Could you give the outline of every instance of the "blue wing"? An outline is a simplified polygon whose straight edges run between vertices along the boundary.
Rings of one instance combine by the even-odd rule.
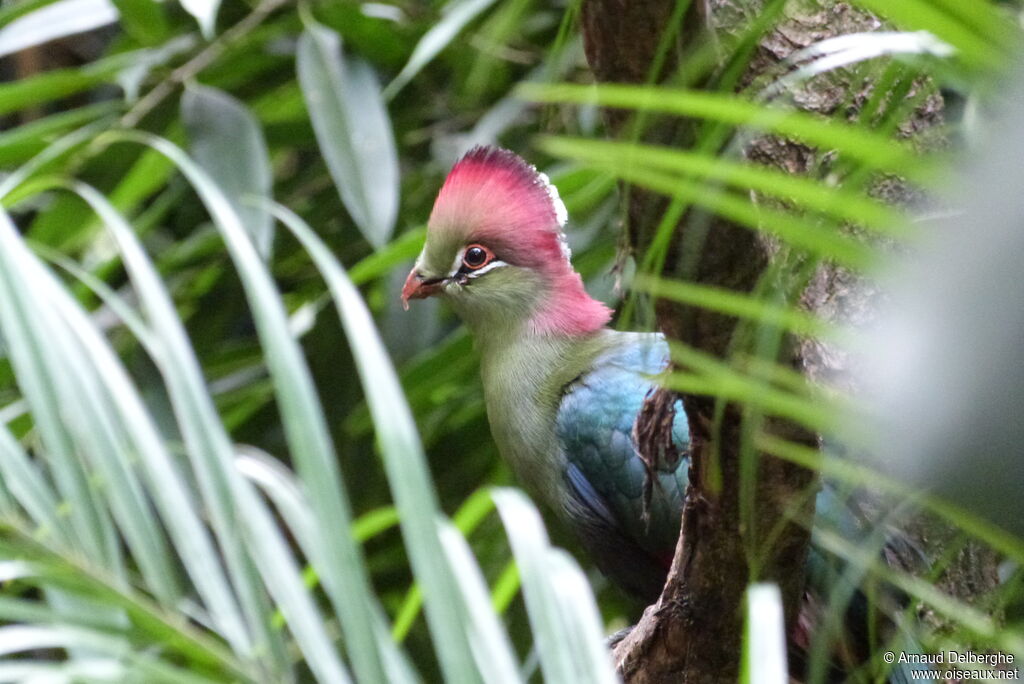
[[[618,344],[597,357],[589,369],[565,387],[556,420],[556,433],[567,462],[566,476],[572,500],[565,505],[576,532],[603,571],[624,586],[646,597],[660,589],[677,540],[687,477],[687,459],[683,459],[672,467],[655,471],[648,518],[643,517],[646,470],[632,437],[634,422],[648,393],[656,387],[651,378],[666,367],[669,349],[659,334],[620,333]],[[688,448],[688,428],[681,402],[677,402],[672,439],[680,454]]]
[[[566,478],[570,495],[565,507],[574,531],[599,568],[619,585],[642,598],[653,601],[660,592],[677,541],[687,480],[688,459],[684,458],[674,467],[656,471],[649,520],[643,518],[643,497],[646,473],[632,438],[634,422],[648,393],[656,386],[650,378],[663,370],[668,362],[668,347],[659,334],[617,333],[618,344],[597,357],[589,369],[564,388],[556,420],[557,437],[566,459]],[[815,527],[830,528],[845,538],[863,540],[871,534],[871,526],[865,526],[828,483],[818,494]],[[825,596],[843,573],[813,544],[808,557],[808,592]],[[867,625],[871,619],[865,597],[856,587],[850,586],[851,600],[845,616],[849,637],[862,644],[870,643]],[[676,402],[672,441],[681,454],[689,447],[688,427],[681,402]],[[907,670],[898,668],[889,674],[889,681],[895,684],[910,680]],[[911,641],[906,641],[907,650],[920,649]],[[886,546],[891,546],[898,538],[889,537]],[[810,633],[802,636],[809,643]]]

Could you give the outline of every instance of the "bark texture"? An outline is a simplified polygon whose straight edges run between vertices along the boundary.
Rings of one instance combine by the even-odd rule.
[[[792,625],[801,599],[810,514],[806,492],[815,485],[813,473],[763,455],[759,461],[755,497],[757,530],[740,519],[739,464],[743,414],[738,406],[728,405],[716,412],[714,399],[683,393],[692,438],[690,480],[675,557],[662,595],[615,651],[616,663],[626,682],[735,682],[738,676],[743,594],[752,576],[747,554],[771,529],[780,529],[769,555],[757,569],[756,578],[778,582],[782,591],[788,625]],[[694,0],[684,15],[673,15],[677,4],[670,0],[583,0],[582,19],[586,56],[598,81],[636,83],[658,81],[682,64],[700,41],[725,41],[741,32],[766,9],[764,0]],[[665,275],[741,292],[750,292],[762,277],[774,253],[773,246],[746,229],[714,216],[689,214],[680,219],[666,262]],[[777,25],[762,37],[741,80],[741,86],[779,75],[779,63],[796,51],[828,37],[883,28],[877,18],[836,0],[789,0]],[[821,268],[803,292],[803,305],[832,320],[862,324],[870,321],[878,293],[869,283],[839,268]],[[736,339],[736,320],[698,308],[661,301],[656,306],[659,326],[667,336],[722,358]],[[873,88],[844,69],[817,76],[787,94],[798,109],[826,114],[855,115]],[[750,143],[744,151],[746,158],[794,173],[804,173],[832,161],[805,145],[765,136]],[[818,342],[788,340],[781,357],[816,381],[834,381],[850,368],[844,351]],[[646,250],[668,204],[664,198],[635,188],[623,188],[627,206],[625,231],[636,254]],[[942,101],[937,92],[923,92],[914,115],[900,126],[901,135],[937,144],[928,134],[942,119]],[[949,574],[965,578],[963,596],[993,585],[994,556],[972,549]],[[641,137],[647,141],[685,146],[691,137],[693,122],[665,119],[649,122]],[[637,429],[647,444],[658,445],[657,425],[665,423],[656,406],[672,406],[664,396],[651,399]],[[882,179],[875,184],[874,193],[892,203],[914,203],[916,193],[898,179]],[[763,429],[788,440],[817,447],[817,437],[796,425],[770,419]],[[615,110],[604,112],[612,134],[626,131],[627,113]],[[929,532],[940,528],[933,520],[922,523]],[[658,46],[669,46],[668,54],[658,57]]]

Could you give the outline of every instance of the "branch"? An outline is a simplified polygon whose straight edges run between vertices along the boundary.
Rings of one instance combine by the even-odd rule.
[[[218,37],[187,62],[172,71],[169,76],[160,82],[125,113],[121,119],[120,125],[125,128],[134,128],[158,105],[184,83],[193,78],[219,58],[227,48],[236,43],[256,28],[276,10],[286,4],[289,0],[262,0],[249,14]]]
[[[691,436],[690,471],[680,536],[668,579],[659,601],[646,610],[640,623],[614,651],[617,665],[626,682],[734,682],[738,679],[743,595],[751,579],[770,579],[780,585],[789,624],[795,619],[803,588],[803,570],[809,538],[808,526],[795,521],[792,510],[813,484],[813,472],[767,457],[760,458],[754,495],[758,529],[743,528],[740,513],[740,454],[745,419],[741,406],[727,403],[721,411],[712,397],[683,394]],[[677,4],[670,0],[646,0],[627,4],[619,0],[585,0],[582,14],[586,54],[599,81],[637,83],[660,79],[684,59],[684,50],[708,34],[703,3],[694,2],[674,25],[671,20]],[[664,273],[739,292],[751,292],[768,266],[768,248],[752,231],[716,217],[685,214],[676,227]],[[669,337],[724,359],[736,335],[736,319],[696,307],[658,302],[658,326]],[[641,253],[647,248],[668,204],[664,198],[627,187],[627,232],[633,249]],[[692,138],[691,122],[661,120],[646,123],[643,138],[679,143]],[[792,424],[767,419],[764,428],[789,440],[816,446],[816,436]],[[781,529],[754,574],[748,563],[748,549],[763,547],[766,534]],[[620,134],[628,130],[625,112],[605,112],[610,128]],[[653,424],[664,422],[650,409],[644,417]],[[672,404],[654,396],[648,406]],[[795,344],[785,350],[796,365]],[[699,259],[682,259],[684,254],[699,254]]]

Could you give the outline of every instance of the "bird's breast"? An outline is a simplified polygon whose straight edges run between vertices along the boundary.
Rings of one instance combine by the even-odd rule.
[[[566,495],[565,458],[559,446],[555,425],[562,384],[558,350],[541,345],[511,344],[496,354],[483,354],[481,370],[488,416],[492,434],[502,456],[511,466],[517,478],[530,494],[556,510]]]

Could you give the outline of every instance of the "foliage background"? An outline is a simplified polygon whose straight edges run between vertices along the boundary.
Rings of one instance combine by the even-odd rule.
[[[546,87],[551,83],[590,83],[576,20],[579,6],[528,0],[368,3],[201,2],[25,0],[0,6],[0,121],[0,196],[14,226],[0,243],[6,277],[0,326],[8,356],[0,366],[4,498],[0,567],[0,631],[13,640],[1,666],[118,678],[125,670],[166,679],[301,679],[352,666],[365,677],[384,664],[364,663],[338,643],[353,643],[346,610],[362,614],[375,660],[408,662],[427,681],[473,671],[472,679],[535,677],[538,658],[549,681],[604,671],[595,623],[577,603],[559,604],[539,567],[560,567],[586,605],[587,592],[561,555],[542,549],[524,508],[507,500],[503,527],[486,491],[512,483],[490,440],[471,342],[446,309],[428,301],[403,313],[397,299],[437,189],[454,160],[470,145],[499,143],[524,155],[553,177],[569,209],[574,262],[594,295],[621,309],[619,327],[651,328],[647,299],[615,286],[635,269],[616,251],[621,220],[617,180],[634,182],[672,197],[676,209],[696,204],[777,236],[796,279],[821,259],[866,272],[885,259],[892,242],[909,239],[896,212],[876,201],[879,174],[897,174],[927,185],[947,159],[920,162],[912,155],[936,147],[899,128],[908,113],[942,88],[948,117],[941,134],[968,149],[1019,42],[1015,3],[861,2],[907,31],[902,40],[863,36],[851,46],[830,45],[769,82],[749,85],[742,101],[730,96],[753,47],[786,3],[773,2],[717,53],[700,51],[667,89],[626,90]],[[182,566],[186,550],[150,501],[161,484],[139,465],[140,436],[116,399],[121,392],[138,398],[221,551],[210,560],[222,566],[231,554],[192,456],[225,447],[191,441],[183,406],[202,407],[205,391],[217,409],[207,414],[239,448],[248,480],[224,474],[227,517],[266,521],[305,570],[308,601],[266,590],[281,578],[228,571],[234,601],[250,587],[262,608],[246,629],[268,640],[249,652],[223,632]],[[967,538],[979,538],[1020,560],[1021,542],[961,508],[915,496],[964,530],[924,581],[874,566],[860,549],[833,538],[831,550],[911,594],[944,617],[928,647],[957,642],[1024,653],[1020,633],[994,619],[1019,599],[1019,580],[1009,564],[1006,584],[974,609],[934,590],[931,585]],[[783,415],[834,435],[847,403],[814,393],[780,370],[764,371],[739,352],[728,367],[692,356],[674,386],[750,403],[753,412]],[[598,103],[706,119],[691,155],[605,144]],[[742,300],[657,282],[642,288],[739,315],[766,334],[832,332],[828,324],[800,312],[795,289]],[[750,124],[831,151],[804,182],[740,162],[732,126]],[[128,260],[125,239],[109,229],[123,215],[154,265],[206,382],[175,394],[189,376]],[[388,393],[389,370],[356,298],[340,278],[329,296],[306,239],[297,241],[256,198],[273,198],[311,228],[360,288],[405,394]],[[788,103],[804,84],[839,67],[845,79],[877,82],[852,103],[816,118],[775,116],[769,106]],[[475,618],[457,544],[434,529],[433,495],[466,536],[495,604]],[[328,514],[350,506],[374,597],[345,608],[342,588],[361,574],[347,565],[345,520]],[[114,383],[86,333],[71,335],[71,301],[122,360],[132,382]],[[638,609],[588,570],[605,631],[626,625]],[[861,485],[878,478],[855,463],[827,461],[784,444],[760,445]],[[284,498],[295,491],[303,525],[245,493],[251,479]],[[515,549],[528,587],[551,603],[522,601],[506,531],[534,540]],[[502,643],[507,632],[511,667],[484,664],[472,645]],[[172,159],[137,132],[151,133],[185,150],[209,176]],[[94,530],[63,487],[77,476],[97,512]],[[420,477],[415,435],[403,427],[406,401],[416,422],[434,485]],[[711,72],[716,99],[685,98],[686,87]],[[121,505],[110,480],[121,466],[138,481]],[[67,187],[76,181],[95,189],[107,220]],[[244,534],[240,551],[260,569],[270,553]],[[562,634],[560,653],[536,652],[533,636]],[[644,270],[659,272],[664,241],[637,258]],[[137,505],[151,527],[127,530],[131,516],[115,507]],[[427,582],[431,631],[420,613],[416,578]],[[55,294],[46,272],[54,272],[74,299]],[[126,543],[88,545],[106,529]],[[453,635],[452,600],[469,626]],[[343,487],[318,469],[337,462]],[[264,264],[280,292],[282,308],[261,274]],[[272,463],[296,467],[299,488]],[[124,459],[104,469],[106,447]],[[312,558],[302,535],[327,551]],[[79,408],[89,396],[101,407],[94,414]],[[444,544],[446,564],[428,560]],[[755,353],[774,363],[769,343]],[[715,58],[733,67],[713,73]]]

